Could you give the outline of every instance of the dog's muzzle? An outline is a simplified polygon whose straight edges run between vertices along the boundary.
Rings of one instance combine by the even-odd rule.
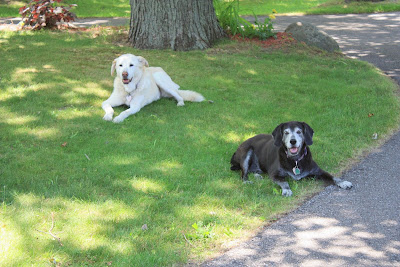
[[[134,78],[128,79],[128,74],[127,72],[123,72],[122,75],[122,82],[125,84],[129,84],[132,80]]]
[[[291,146],[292,147],[288,148],[289,153],[292,155],[297,155],[299,153],[300,147],[297,147],[296,145],[297,141],[295,139],[291,139],[290,142]]]
[[[132,80],[132,78],[130,79],[129,80],[127,76],[125,77],[124,75],[122,78],[122,82],[125,84],[129,84]]]
[[[294,155],[298,154],[299,150],[299,148],[297,147],[293,147],[289,149],[290,154]]]

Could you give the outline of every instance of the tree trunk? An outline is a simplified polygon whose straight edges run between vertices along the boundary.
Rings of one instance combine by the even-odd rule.
[[[135,48],[144,49],[161,49],[184,50],[202,49],[209,48],[217,40],[226,36],[218,22],[213,5],[213,0],[130,0],[131,10],[129,41]]]

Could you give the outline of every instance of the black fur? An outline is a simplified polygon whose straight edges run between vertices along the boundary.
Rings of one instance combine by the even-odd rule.
[[[282,123],[275,128],[271,135],[261,134],[255,136],[247,140],[241,144],[231,158],[231,170],[242,170],[241,177],[243,182],[248,182],[248,173],[267,173],[274,182],[281,186],[283,195],[290,196],[292,193],[286,180],[286,176],[290,176],[294,179],[298,180],[309,176],[313,176],[322,179],[330,184],[336,184],[343,188],[351,188],[351,183],[335,178],[327,172],[322,170],[312,158],[311,152],[308,146],[313,144],[313,137],[314,131],[307,123],[303,122],[291,121],[293,122]],[[300,151],[297,155],[292,157],[287,155],[287,149],[283,142],[283,131],[288,128],[293,129],[297,127],[301,129],[304,137],[303,144],[301,144]],[[297,160],[297,165],[300,170],[300,175],[295,175],[292,170],[296,165]]]

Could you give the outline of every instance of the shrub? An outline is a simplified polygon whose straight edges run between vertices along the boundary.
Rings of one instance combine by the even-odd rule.
[[[255,19],[255,23],[253,24],[243,18],[239,16],[239,0],[228,1],[220,0],[214,0],[214,5],[217,17],[222,28],[228,33],[232,35],[236,35],[239,34],[243,37],[253,38],[256,37],[262,40],[264,40],[270,37],[276,37],[276,35],[273,31],[273,21],[274,15],[269,15],[271,16],[265,18],[264,23],[260,22],[256,14],[253,12]],[[277,13],[274,10],[273,13]]]
[[[244,25],[244,29],[245,37],[251,38],[255,37],[261,39],[259,40],[264,40],[270,37],[272,37],[276,38],[276,34],[273,31],[273,24],[272,20],[274,17],[273,15],[265,18],[263,23],[261,23],[258,19],[258,18],[254,13],[255,20],[254,25],[252,24],[249,26],[248,24]]]
[[[74,21],[77,16],[68,9],[78,5],[72,4],[67,7],[62,6],[57,6],[55,2],[59,3],[63,0],[31,0],[27,6],[24,6],[19,9],[19,13],[23,18],[22,22],[22,26],[28,25],[32,26],[32,30],[37,30],[43,28],[49,28],[49,29],[57,27],[57,22],[65,22]]]

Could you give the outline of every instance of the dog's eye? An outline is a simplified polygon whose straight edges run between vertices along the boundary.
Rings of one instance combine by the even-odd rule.
[[[118,66],[122,67],[124,65],[121,64]]]
[[[288,135],[290,133],[288,131],[284,131],[284,135]]]
[[[299,130],[298,129],[297,134],[301,134],[302,132],[303,131]]]
[[[130,64],[130,67],[135,66],[132,64]]]

